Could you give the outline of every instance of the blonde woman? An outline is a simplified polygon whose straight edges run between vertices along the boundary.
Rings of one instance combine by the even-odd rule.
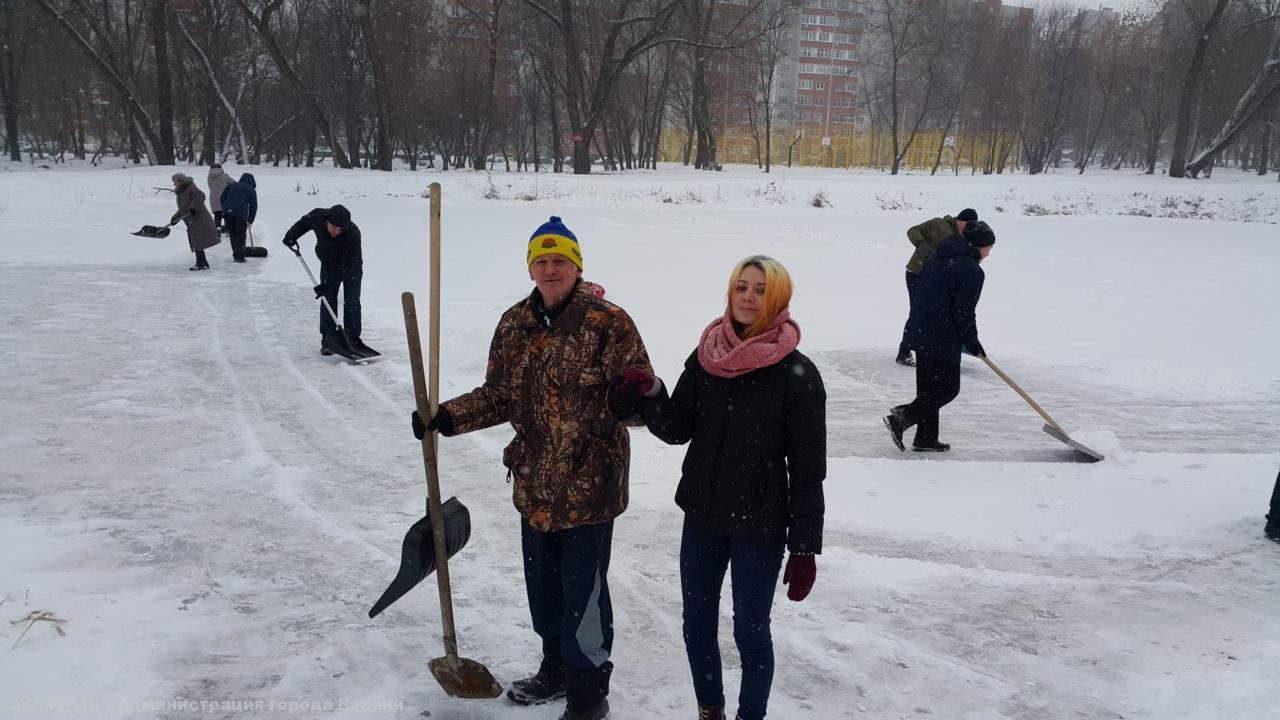
[[[822,483],[825,477],[825,391],[818,369],[797,349],[801,330],[788,311],[792,290],[791,278],[782,263],[765,256],[752,256],[736,264],[730,276],[725,313],[708,325],[671,394],[650,374],[636,367],[615,380],[612,396],[616,414],[641,413],[649,430],[669,444],[689,444],[675,500],[685,513],[680,556],[684,637],[701,720],[723,720],[725,701],[717,633],[720,594],[727,569],[732,577],[734,636],[741,659],[742,675],[737,714],[738,720],[763,720],[775,668],[769,618],[784,553],[789,552],[783,577],[791,601],[804,600],[816,579],[815,555],[821,551],[824,505]]]

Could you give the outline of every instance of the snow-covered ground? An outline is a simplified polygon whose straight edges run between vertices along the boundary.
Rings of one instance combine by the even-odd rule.
[[[141,224],[163,224],[174,210],[167,170],[0,167],[0,179],[0,548],[0,617],[9,622],[43,610],[70,621],[59,626],[0,623],[0,718],[233,718],[262,717],[554,719],[560,710],[444,697],[424,665],[442,652],[434,578],[372,622],[365,613],[395,573],[403,533],[423,511],[423,468],[406,420],[413,400],[398,294],[410,289],[427,315],[427,182],[444,184],[443,397],[477,385],[497,316],[531,286],[523,265],[528,234],[555,213],[580,237],[587,273],[635,318],[659,372],[672,383],[704,324],[722,311],[727,274],[738,258],[763,251],[785,262],[797,283],[793,312],[829,390],[826,542],[813,595],[796,605],[779,593],[773,620],[777,659],[771,718],[1273,719],[1280,704],[1280,549],[1261,538],[1262,517],[1280,459],[1280,283],[1280,184],[1224,170],[1199,183],[1126,173],[967,177],[804,171],[700,173],[684,170],[574,177],[254,168],[262,207],[254,232],[271,257],[233,266],[226,243],[211,250],[212,272],[193,274],[182,230],[161,241],[128,235]],[[1039,418],[980,362],[965,360],[962,395],[942,415],[949,456],[921,458],[895,450],[879,417],[913,395],[913,372],[892,362],[905,313],[906,226],[973,206],[997,231],[978,321],[987,352],[1072,433],[1108,452],[1106,462],[1084,466],[1041,430]],[[684,451],[633,431],[632,506],[616,525],[611,579],[617,626],[612,704],[618,720],[691,718],[696,714],[680,633],[677,555],[681,515],[671,500]],[[526,675],[538,661],[520,570],[518,523],[499,458],[509,427],[441,441],[442,484],[472,511],[472,542],[452,563],[461,652],[488,665],[502,683]],[[365,234],[364,339],[388,357],[357,368],[318,355],[317,311],[305,274],[278,239],[303,211],[344,202]],[[721,634],[731,708],[738,678],[726,590]]]

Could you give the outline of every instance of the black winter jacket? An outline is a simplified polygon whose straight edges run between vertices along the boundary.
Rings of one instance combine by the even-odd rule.
[[[797,350],[775,364],[731,379],[711,375],[700,365],[696,351],[690,356],[671,396],[664,387],[658,396],[641,404],[645,424],[655,436],[670,444],[689,443],[675,500],[679,507],[714,531],[725,533],[762,534],[787,530],[790,552],[821,552],[824,509],[823,482],[826,472],[825,390],[817,367]]]
[[[327,267],[345,274],[362,270],[361,233],[356,223],[350,223],[344,231],[335,238],[328,235],[326,219],[328,208],[316,208],[296,222],[285,234],[285,242],[297,240],[309,230],[315,234],[317,241],[315,252],[323,267]]]
[[[980,346],[976,322],[976,307],[980,298],[985,275],[979,264],[979,251],[958,235],[953,235],[939,244],[936,255],[925,264],[916,289],[906,330],[906,345],[920,356],[959,364],[963,344],[971,351]]]
[[[244,219],[249,223],[253,223],[256,217],[257,205],[256,182],[252,174],[244,173],[237,182],[230,183],[222,190],[219,201],[224,217],[230,216]]]

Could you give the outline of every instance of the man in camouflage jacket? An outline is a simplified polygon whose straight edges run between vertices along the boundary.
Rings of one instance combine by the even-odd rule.
[[[521,515],[525,578],[534,628],[542,638],[544,658],[536,676],[513,682],[507,696],[520,704],[539,704],[567,694],[566,720],[597,720],[606,716],[613,628],[607,580],[613,520],[625,510],[628,502],[629,438],[625,425],[614,416],[628,413],[610,402],[611,389],[628,368],[652,369],[641,336],[625,311],[600,297],[582,278],[582,255],[575,236],[555,216],[532,234],[527,259],[535,290],[503,314],[492,339],[484,385],[444,403],[425,429],[415,413],[415,436],[434,429],[448,437],[509,422],[517,433],[503,453],[515,505]]]
[[[939,244],[952,235],[962,235],[965,227],[978,219],[976,211],[967,207],[954,217],[948,215],[931,219],[908,229],[907,237],[915,249],[906,267],[906,282],[909,298],[909,309],[914,300],[916,288],[925,263],[933,257]],[[905,325],[896,360],[897,363],[909,366],[915,365],[907,344],[907,333]]]

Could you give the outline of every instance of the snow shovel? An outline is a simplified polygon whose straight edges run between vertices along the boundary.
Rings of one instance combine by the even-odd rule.
[[[248,226],[247,230],[248,236],[248,246],[244,250],[245,257],[266,257],[268,254],[268,248],[255,245],[253,240],[252,227]]]
[[[357,360],[364,359],[363,354],[356,350],[328,300],[324,295],[319,298],[334,322],[335,330],[322,338],[322,346],[337,355],[349,360]],[[291,248],[304,268],[313,285],[319,285],[301,254],[300,248],[295,245]]]
[[[175,220],[164,226],[143,225],[138,231],[131,233],[132,235],[151,238],[166,238],[170,233],[170,228],[179,221]]]
[[[437,567],[435,552],[432,515],[428,506],[427,514],[413,525],[404,537],[399,569],[394,579],[368,613],[371,620],[411,590]],[[467,508],[455,497],[443,503],[441,508],[445,530],[445,540],[448,557],[452,557],[465,546],[470,534],[470,518]]]
[[[498,697],[502,692],[502,687],[483,664],[458,656],[449,573],[445,523],[431,523],[441,610],[445,655],[429,661],[430,671],[445,692],[453,697],[472,699]],[[408,292],[401,294],[408,341],[417,410],[421,418],[432,418],[438,407],[439,355],[440,262],[441,256],[440,223],[441,187],[438,182],[430,185],[430,254],[431,264],[429,349],[431,364],[429,389],[425,383],[414,296]],[[428,490],[429,517],[448,519],[441,505],[438,473],[437,434],[433,432],[424,436],[422,444]]]
[[[1096,462],[1105,459],[1104,455],[1072,439],[1062,427],[1015,382],[985,355],[981,358],[998,376],[1026,401],[1047,423],[1041,429],[1046,433],[1075,450],[1085,462]]]

